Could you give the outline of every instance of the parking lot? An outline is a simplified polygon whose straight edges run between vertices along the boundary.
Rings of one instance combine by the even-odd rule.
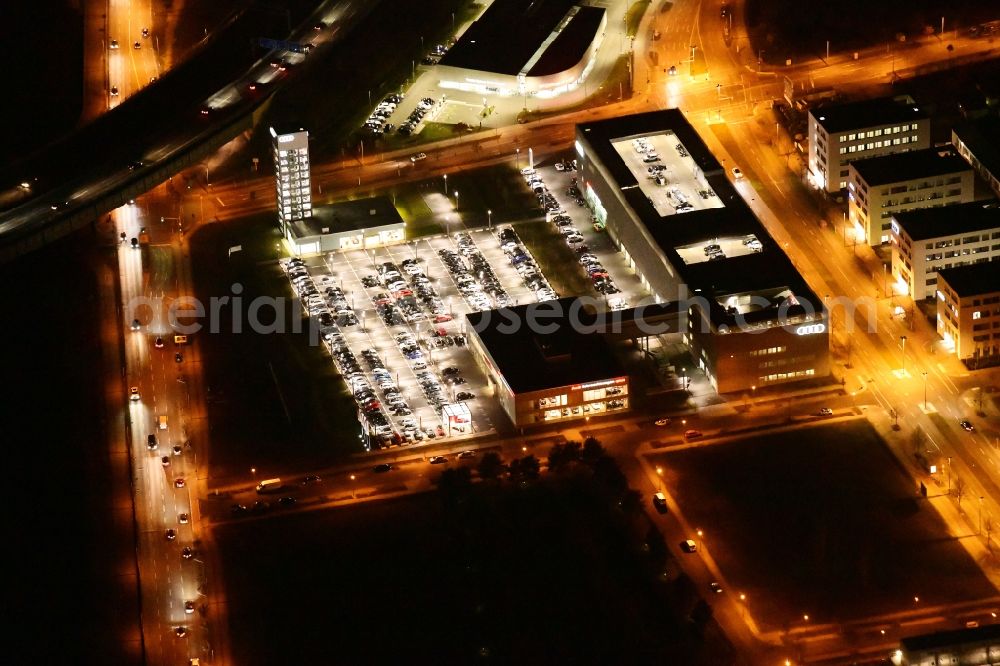
[[[487,382],[467,350],[463,318],[468,312],[557,298],[531,257],[510,228],[458,231],[450,236],[438,236],[389,247],[332,254],[306,262],[300,259],[284,260],[283,265],[309,316],[315,318],[323,341],[357,401],[359,419],[368,424],[364,442],[367,448],[382,448],[487,433],[494,429]],[[506,239],[502,249],[498,235]]]
[[[524,170],[525,187],[534,190],[548,220],[545,237],[534,244],[554,242],[564,247],[546,249],[553,270],[578,272],[592,287],[591,293],[557,293],[514,226],[465,229],[387,247],[334,253],[310,259],[286,259],[281,263],[307,314],[315,320],[321,339],[357,402],[358,418],[364,425],[361,442],[369,449],[416,444],[484,434],[494,430],[493,418],[499,418],[488,384],[466,347],[465,315],[470,312],[555,299],[564,296],[589,296],[603,300],[607,309],[620,309],[640,304],[648,295],[604,231],[596,227],[578,189],[572,162]]]
[[[585,205],[582,192],[578,186],[575,168],[571,159],[566,158],[553,165],[540,166],[522,171],[528,187],[532,188],[544,209],[551,228],[559,234],[568,248],[567,261],[579,266],[579,270],[591,284],[592,291],[585,294],[560,294],[564,295],[587,296],[603,299],[607,308],[613,310],[633,307],[647,301],[650,295],[643,287],[621,252],[616,249],[605,231],[595,223],[589,208]]]

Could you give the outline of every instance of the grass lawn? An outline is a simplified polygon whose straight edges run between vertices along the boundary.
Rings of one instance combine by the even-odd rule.
[[[650,0],[639,0],[629,6],[626,16],[627,36],[634,37],[637,35],[639,25],[643,16],[650,4]]]
[[[159,294],[172,287],[176,280],[176,276],[172,248],[168,245],[149,245],[148,250],[148,261],[144,261],[144,266],[147,270],[150,290],[155,294]]]
[[[555,231],[552,225],[541,220],[536,222],[523,223],[516,226],[516,231],[535,259],[542,272],[559,295],[595,295],[594,289],[581,270],[572,251],[568,247],[559,233]]]
[[[436,493],[221,526],[216,532],[225,577],[227,612],[237,664],[329,663],[331,653],[343,664],[470,664],[478,661],[505,664],[706,664],[734,663],[718,643],[706,649],[672,609],[664,586],[655,582],[648,555],[640,550],[624,513],[589,485],[567,482],[476,488],[459,502],[447,503]]]
[[[497,165],[475,170],[450,174],[448,181],[448,197],[453,206],[455,201],[454,192],[459,191],[459,207],[457,214],[468,227],[486,226],[489,219],[495,225],[539,216],[538,204],[517,172],[508,165]],[[394,198],[396,207],[407,226],[407,239],[443,233],[445,219],[435,214],[427,199],[444,196],[444,178],[435,178],[415,183],[403,184],[393,188],[385,194]],[[492,217],[487,215],[487,211],[492,211]]]
[[[218,332],[200,331],[196,337],[204,352],[212,442],[210,463],[212,476],[218,478],[244,472],[247,464],[274,471],[331,463],[346,455],[361,450],[357,437],[358,429],[354,405],[325,350],[311,339],[308,324],[291,310],[291,290],[280,268],[274,263],[277,234],[271,214],[249,220],[209,225],[198,230],[192,237],[191,253],[196,296],[207,304],[212,296],[233,296],[232,284],[241,284],[243,304],[239,318],[241,332],[232,324],[233,308],[224,306]],[[281,316],[276,318],[273,306],[262,307],[255,318],[269,326],[280,320],[285,332],[260,334],[250,329],[248,317],[251,303],[258,296],[283,297]],[[242,243],[243,250],[227,260],[227,248]]]
[[[950,537],[937,512],[916,494],[916,488],[867,422],[855,422],[776,433],[722,445],[695,448],[656,456],[650,462],[665,467],[665,484],[674,494],[688,523],[705,530],[704,544],[719,565],[731,590],[747,593],[755,619],[766,628],[779,628],[797,622],[805,612],[816,622],[846,621],[912,607],[914,595],[929,605],[967,601],[995,594],[995,590],[958,542]]]

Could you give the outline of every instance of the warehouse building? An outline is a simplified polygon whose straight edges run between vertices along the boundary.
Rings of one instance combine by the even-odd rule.
[[[685,316],[680,332],[695,361],[721,394],[829,375],[829,335],[826,309],[731,185],[723,169],[679,110],[672,109],[577,125],[575,149],[580,163],[581,188],[599,223],[604,223],[611,239],[658,303],[680,302]]]
[[[808,166],[812,182],[830,194],[847,188],[848,183],[848,165],[856,160],[930,147],[930,118],[908,95],[821,106],[810,110],[808,120],[809,155]]]
[[[905,293],[915,300],[935,297],[938,271],[981,261],[1000,259],[1000,204],[993,201],[988,203],[977,202],[925,209],[896,214],[891,220],[892,274],[897,293]]]
[[[482,15],[462,35],[436,66],[440,88],[469,91],[484,95],[554,97],[580,86],[592,69],[607,27],[607,11],[601,7],[577,5],[578,0],[494,0]]]
[[[855,161],[849,165],[848,193],[849,197],[849,219],[854,224],[856,239],[875,246],[890,241],[890,219],[894,214],[924,208],[969,202],[974,198],[975,177],[972,168],[949,147],[945,149],[932,148]]]

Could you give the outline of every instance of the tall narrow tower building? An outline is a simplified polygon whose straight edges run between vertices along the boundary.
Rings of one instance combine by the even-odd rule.
[[[282,235],[288,238],[288,228],[291,223],[312,217],[311,185],[308,143],[308,131],[301,128],[287,131],[280,131],[271,126],[271,131],[276,181],[278,219]]]

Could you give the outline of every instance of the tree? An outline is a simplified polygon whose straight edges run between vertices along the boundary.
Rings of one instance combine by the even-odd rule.
[[[564,443],[553,445],[548,457],[548,467],[550,471],[557,472],[567,468],[573,463],[579,461],[581,453],[581,445],[579,442],[572,441]]]
[[[455,497],[463,493],[471,486],[471,472],[469,468],[463,467],[457,468],[449,468],[443,471],[437,482],[439,490],[448,497]]]
[[[594,463],[594,474],[598,481],[606,488],[616,495],[621,495],[628,487],[628,482],[617,463],[611,456],[603,455]]]
[[[510,478],[513,480],[532,480],[538,478],[540,471],[540,463],[535,456],[530,454],[522,458],[511,461],[509,468]]]
[[[484,480],[496,480],[503,471],[504,466],[499,455],[494,452],[488,452],[482,457],[477,466],[477,470],[480,477]]]
[[[955,493],[957,500],[959,508],[961,508],[961,501],[964,494],[966,488],[966,484],[964,480],[961,476],[956,475],[954,482]]]
[[[584,441],[580,457],[581,461],[589,465],[594,465],[598,460],[606,455],[605,449],[598,440],[592,437],[588,437]]]
[[[641,496],[638,491],[630,488],[625,491],[620,500],[619,503],[624,513],[631,515],[635,515],[641,512]]]

